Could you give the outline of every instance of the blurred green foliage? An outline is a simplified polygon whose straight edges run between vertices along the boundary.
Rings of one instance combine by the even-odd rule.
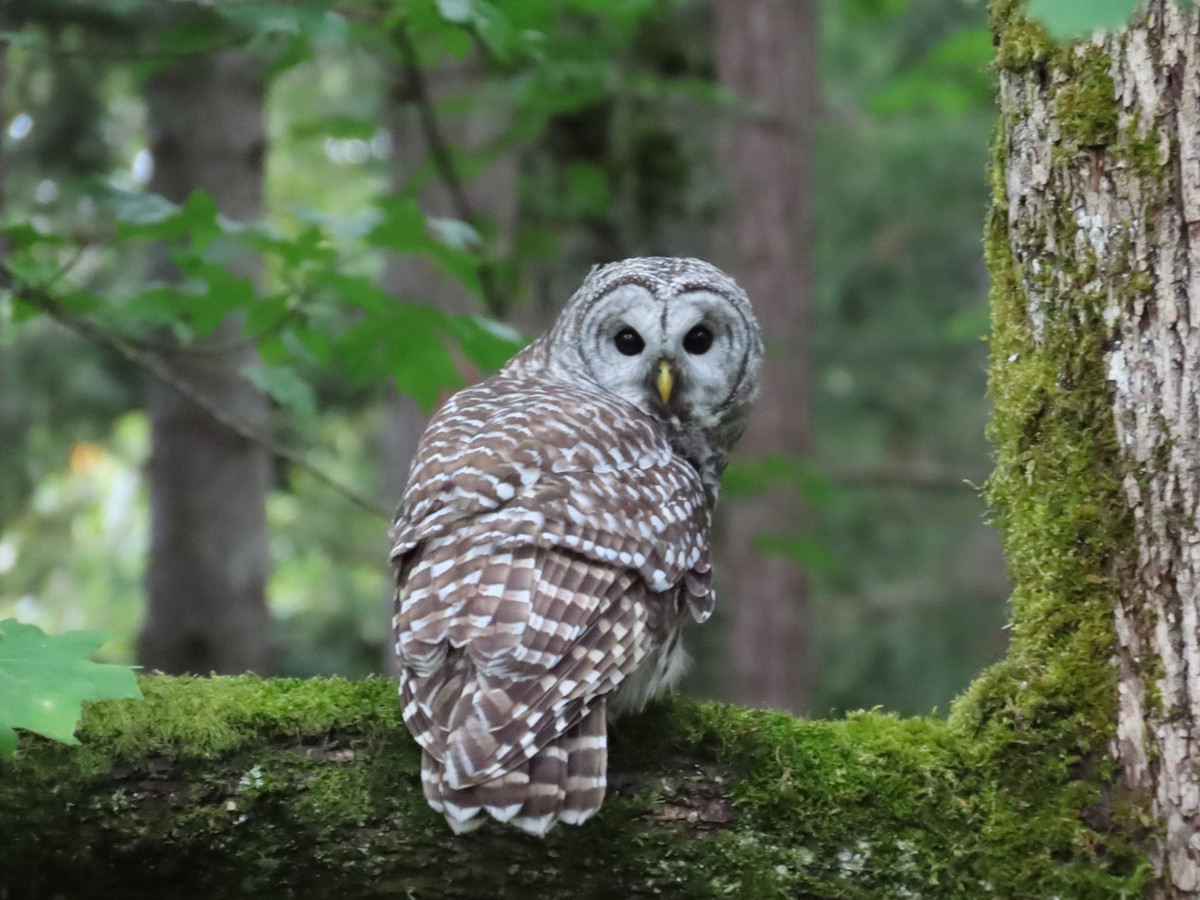
[[[909,713],[945,707],[982,664],[1003,654],[1006,582],[998,547],[985,522],[986,508],[969,481],[980,485],[989,467],[983,432],[986,415],[986,275],[980,254],[980,222],[987,199],[985,164],[994,117],[986,11],[981,3],[912,0],[902,3],[827,3],[822,6],[822,75],[826,112],[817,145],[816,323],[813,336],[816,455],[809,464],[822,472],[833,491],[813,511],[806,529],[824,543],[834,565],[808,568],[816,616],[817,686],[812,708],[819,713],[878,704]]]
[[[20,278],[136,349],[150,349],[163,325],[186,343],[211,331],[226,312],[240,310],[263,361],[245,372],[279,407],[272,436],[360,493],[381,498],[379,401],[388,378],[429,408],[461,382],[460,363],[492,371],[523,341],[516,331],[481,315],[448,315],[420,296],[394,298],[378,286],[387,253],[418,260],[480,299],[490,278],[509,307],[538,301],[542,280],[576,282],[593,258],[670,250],[719,216],[722,188],[709,149],[721,111],[734,102],[714,85],[709,4],[697,0],[419,1],[333,12],[326,3],[226,3],[172,24],[149,50],[142,28],[120,29],[137,3],[101,4],[107,28],[64,0],[27,5],[8,47],[4,147],[8,267]],[[882,704],[908,713],[942,705],[1003,648],[1005,580],[981,501],[959,476],[983,477],[985,278],[979,246],[991,108],[990,44],[981,3],[935,0],[828,0],[822,3],[822,118],[817,147],[816,327],[811,339],[817,448],[812,460],[741,460],[729,470],[728,491],[766,490],[782,479],[799,486],[811,510],[793,533],[759,536],[759,550],[801,559],[813,583],[818,676],[815,711]],[[81,341],[20,300],[18,292],[0,295],[0,610],[54,630],[99,624],[117,634],[108,658],[129,660],[139,610],[146,521],[140,467],[148,449],[137,368],[123,355]],[[280,669],[289,674],[377,671],[386,639],[385,525],[282,462],[268,504],[274,571],[269,589]],[[270,63],[268,215],[262,222],[231,224],[201,192],[177,206],[149,194],[140,79],[172,54],[230,45],[252,47]],[[482,59],[480,79],[433,110],[443,123],[506,109],[508,127],[480,148],[449,147],[452,163],[466,183],[513,154],[518,161],[516,233],[483,214],[469,222],[428,214],[420,192],[440,175],[427,158],[400,192],[389,190],[392,149],[384,118],[402,37],[431,78],[445,57]],[[187,279],[178,287],[145,284],[144,249],[166,239]],[[266,275],[259,287],[231,276],[223,263],[248,249],[261,255]],[[711,682],[722,665],[714,649],[697,683]]]

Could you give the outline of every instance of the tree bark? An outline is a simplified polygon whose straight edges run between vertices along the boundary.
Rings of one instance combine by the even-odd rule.
[[[716,0],[717,76],[743,103],[743,113],[730,122],[724,148],[732,196],[721,260],[748,292],[763,327],[767,344],[764,390],[738,453],[745,460],[777,453],[800,457],[811,448],[809,346],[812,318],[812,152],[817,93],[817,13],[815,0]],[[801,525],[801,500],[787,486],[779,486],[753,499],[726,498],[723,514],[721,564],[728,581],[726,608],[731,611],[728,698],[738,702],[802,712],[807,706],[811,692],[812,645],[807,583],[797,562],[781,556],[763,554],[755,545],[760,537],[792,535]]]
[[[1145,840],[1155,877],[1147,895],[1164,898],[1195,897],[1200,890],[1200,454],[1200,94],[1200,12],[1163,0],[1151,0],[1126,30],[1056,47],[1007,0],[993,4],[999,42],[1001,126],[997,148],[997,213],[993,226],[1002,243],[993,275],[1007,271],[1027,345],[994,362],[1014,372],[1029,364],[1023,357],[1056,346],[1078,356],[1094,352],[1108,407],[1099,411],[1112,433],[1102,454],[1094,447],[1093,466],[1118,480],[1104,513],[1116,524],[1106,572],[1097,574],[1095,591],[1109,593],[1116,638],[1110,647],[1118,674],[1111,751],[1119,766],[1118,781],[1154,823]],[[1073,380],[1059,377],[1056,391],[1079,390]],[[1027,435],[1041,424],[1032,416],[1026,422]]]
[[[175,390],[156,381],[149,384],[147,406],[151,428],[150,488],[151,542],[146,582],[148,606],[139,641],[139,661],[149,668],[171,672],[266,673],[272,667],[265,590],[269,566],[265,504],[271,474],[268,452],[232,433]],[[154,168],[151,189],[178,203],[199,188],[208,192],[226,217],[247,222],[263,214],[264,85],[260,62],[244,52],[226,51],[189,56],[154,73],[146,85],[147,114]],[[270,415],[268,401],[240,372],[257,358],[252,346],[240,338],[241,318],[229,317],[208,337],[180,347],[165,336],[163,358],[175,375],[240,422],[263,431]],[[157,255],[152,275],[165,281],[178,277],[164,250]],[[238,275],[256,277],[257,261],[241,257],[229,265]]]

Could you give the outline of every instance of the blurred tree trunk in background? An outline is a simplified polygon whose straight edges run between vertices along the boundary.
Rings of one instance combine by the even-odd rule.
[[[482,82],[484,61],[475,55],[461,61],[449,60],[436,67],[418,72],[402,58],[391,65],[388,107],[383,114],[390,138],[390,187],[394,195],[414,191],[414,177],[433,179],[417,192],[426,216],[457,219],[463,215],[449,186],[431,170],[429,136],[422,121],[422,104],[428,104],[425,113],[449,97],[470,97]],[[435,269],[427,259],[409,255],[389,254],[384,266],[383,285],[395,298],[432,305],[444,312],[454,314],[482,313],[485,309],[458,282]],[[387,505],[397,506],[415,449],[428,419],[414,398],[388,385],[385,398],[385,418],[380,439],[380,452]],[[460,191],[474,211],[496,221],[498,236],[513,234],[516,202],[516,158],[512,154],[488,165]],[[506,123],[504,110],[493,105],[486,112],[476,103],[464,117],[438,117],[436,127],[450,146],[469,153],[496,136]],[[391,621],[394,587],[393,574],[385,575],[384,598],[387,617]],[[391,671],[395,663],[390,640],[384,650],[384,669]],[[478,373],[462,372],[468,383],[478,379]]]
[[[264,595],[269,566],[265,506],[270,477],[268,452],[233,433],[171,387],[151,381],[147,404],[151,430],[150,486],[151,538],[146,582],[148,605],[139,641],[139,662],[148,667],[173,672],[267,673],[271,667],[268,613]],[[208,191],[225,217],[246,222],[263,215],[264,83],[260,60],[240,51],[189,55],[151,75],[146,86],[148,129],[155,170],[149,188],[178,203],[196,190]],[[262,432],[270,416],[268,401],[240,372],[257,358],[252,346],[239,337],[241,318],[230,317],[212,335],[184,347],[166,341],[162,356],[174,375],[234,419]],[[167,280],[179,278],[164,246],[155,255],[150,277]],[[245,258],[224,261],[237,276],[258,277],[258,262]]]
[[[717,0],[715,36],[719,82],[739,97],[740,113],[729,122],[723,145],[731,197],[724,238],[717,241],[717,258],[747,290],[764,330],[767,349],[764,390],[738,452],[744,460],[771,454],[804,455],[811,447],[809,334],[812,316],[812,153],[817,91],[817,12],[815,0]],[[806,580],[796,561],[756,551],[757,537],[794,534],[800,525],[801,499],[785,485],[752,498],[725,497],[722,550],[726,608],[732,616],[726,688],[729,700],[799,712],[805,710],[811,693],[811,621]]]
[[[464,61],[447,61],[433,69],[418,73],[401,60],[392,66],[388,96],[389,108],[383,112],[390,139],[390,185],[393,195],[413,192],[415,176],[432,180],[416,191],[426,216],[453,219],[461,218],[449,188],[430,170],[430,146],[421,121],[421,103],[437,104],[449,97],[469,96],[471,84],[481,82],[482,61],[474,57]],[[435,269],[428,259],[410,255],[388,254],[382,282],[391,295],[413,302],[428,303],[450,314],[482,313],[481,303],[453,279]],[[391,389],[387,403],[388,414],[384,440],[384,468],[389,502],[398,502],[413,452],[427,419],[414,399]],[[515,200],[515,165],[506,161],[486,167],[463,191],[473,208],[510,224]],[[481,116],[476,106],[468,115],[457,118],[438,117],[438,128],[451,146],[469,152],[493,136],[502,125],[492,116]]]

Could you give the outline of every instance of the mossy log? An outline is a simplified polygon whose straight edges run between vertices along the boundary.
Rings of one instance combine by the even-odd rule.
[[[581,827],[560,826],[542,841],[491,823],[476,834],[455,837],[424,802],[418,776],[418,751],[400,721],[393,681],[202,679],[144,677],[144,700],[98,702],[87,707],[80,748],[26,738],[18,758],[0,769],[1,897],[393,896],[423,898],[838,897],[1116,896],[1138,858],[1113,847],[1059,800],[1074,778],[1065,763],[1039,764],[1044,790],[1028,799],[1004,790],[971,719],[901,718],[872,711],[834,722],[801,721],[783,714],[680,700],[619,724],[614,730],[609,797],[602,812]],[[1070,801],[1096,799],[1085,790]]]

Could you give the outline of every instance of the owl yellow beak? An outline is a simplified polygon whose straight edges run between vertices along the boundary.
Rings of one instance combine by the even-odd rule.
[[[668,405],[675,381],[669,362],[665,360],[661,360],[658,364],[658,370],[656,384],[659,395],[664,405]]]

